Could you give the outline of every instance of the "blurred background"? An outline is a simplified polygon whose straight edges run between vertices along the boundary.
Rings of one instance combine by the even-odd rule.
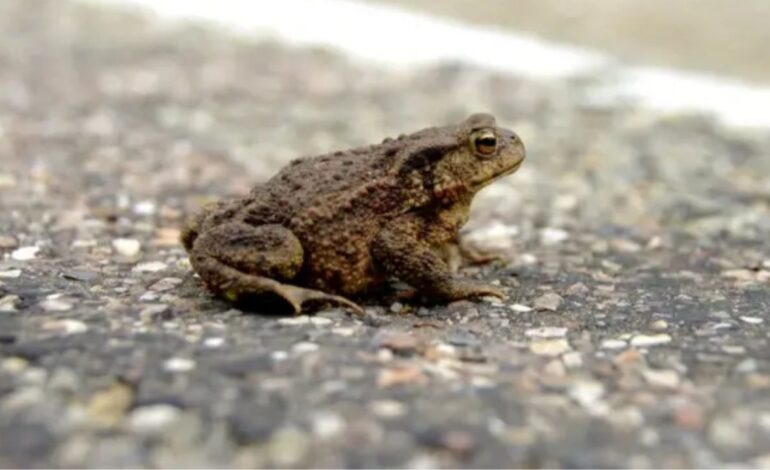
[[[770,30],[766,26],[770,13],[770,3],[763,0],[746,0],[738,2],[727,0],[710,0],[671,2],[664,0],[637,1],[631,0],[608,1],[596,0],[520,0],[513,2],[502,0],[488,0],[477,2],[470,0],[435,1],[431,0],[390,0],[381,2],[419,10],[481,25],[488,25],[531,34],[541,38],[599,49],[633,62],[661,65],[739,78],[756,83],[770,84]]]

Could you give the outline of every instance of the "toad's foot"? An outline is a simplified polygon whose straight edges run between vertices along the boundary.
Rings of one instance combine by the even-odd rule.
[[[506,292],[501,288],[491,285],[473,281],[463,280],[459,280],[452,283],[450,290],[449,295],[453,300],[458,300],[468,298],[489,296],[498,298],[502,300],[507,298]]]
[[[504,300],[508,297],[506,293],[503,289],[491,285],[469,281],[460,280],[454,282],[449,292],[443,294],[444,298],[451,301],[480,297],[495,297]],[[431,296],[411,288],[400,291],[396,294],[396,298],[400,301],[409,301],[422,298],[424,300]]]
[[[363,315],[364,311],[359,305],[343,297],[329,294],[316,290],[304,288],[286,284],[281,284],[271,289],[274,293],[280,296],[288,302],[293,308],[296,315],[301,313],[303,303],[309,301],[326,302],[341,305],[347,307],[356,314]]]

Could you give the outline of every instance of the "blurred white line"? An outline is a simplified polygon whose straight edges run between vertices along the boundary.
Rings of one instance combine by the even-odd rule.
[[[455,61],[513,74],[541,79],[583,76],[612,76],[612,82],[595,89],[598,97],[611,100],[631,100],[641,105],[667,112],[712,112],[726,124],[743,127],[770,127],[770,88],[751,85],[735,80],[660,68],[619,65],[611,56],[570,46],[560,45],[499,29],[480,27],[389,6],[343,0],[86,0],[92,3],[136,6],[152,12],[163,18],[201,21],[218,24],[236,32],[253,36],[276,38],[293,44],[326,46],[341,50],[357,58],[389,66],[410,66]]]

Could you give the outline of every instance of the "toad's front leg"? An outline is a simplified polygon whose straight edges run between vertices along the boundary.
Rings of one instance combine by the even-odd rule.
[[[376,262],[390,275],[394,276],[416,288],[423,297],[438,300],[456,300],[481,296],[493,296],[505,299],[505,293],[497,287],[473,281],[460,279],[453,276],[449,267],[436,253],[432,248],[434,244],[452,236],[450,227],[435,226],[415,214],[407,214],[391,222],[379,232],[372,245],[372,254]]]
[[[246,296],[273,293],[285,299],[292,307],[296,313],[300,313],[303,303],[308,301],[329,302],[346,306],[356,313],[363,313],[361,307],[345,298],[285,283],[293,280],[302,267],[304,254],[301,244],[295,235],[288,229],[279,225],[269,225],[253,226],[240,222],[230,222],[212,228],[197,236],[190,249],[190,259],[192,266],[212,291],[232,301],[237,301]]]

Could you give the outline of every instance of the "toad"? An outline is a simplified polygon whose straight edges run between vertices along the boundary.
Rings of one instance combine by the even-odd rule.
[[[473,196],[483,187],[517,170],[525,158],[525,148],[516,133],[497,126],[494,116],[475,113],[457,125],[429,128],[393,139],[387,138],[378,144],[294,160],[266,182],[257,186],[246,196],[222,201],[202,210],[182,231],[182,242],[189,253],[191,265],[211,291],[233,302],[265,294],[278,295],[299,314],[306,302],[335,303],[361,314],[362,308],[351,300],[377,291],[391,277],[410,285],[423,299],[438,302],[485,296],[505,297],[499,287],[456,277],[440,254],[442,248],[457,239],[459,229],[467,221]]]

